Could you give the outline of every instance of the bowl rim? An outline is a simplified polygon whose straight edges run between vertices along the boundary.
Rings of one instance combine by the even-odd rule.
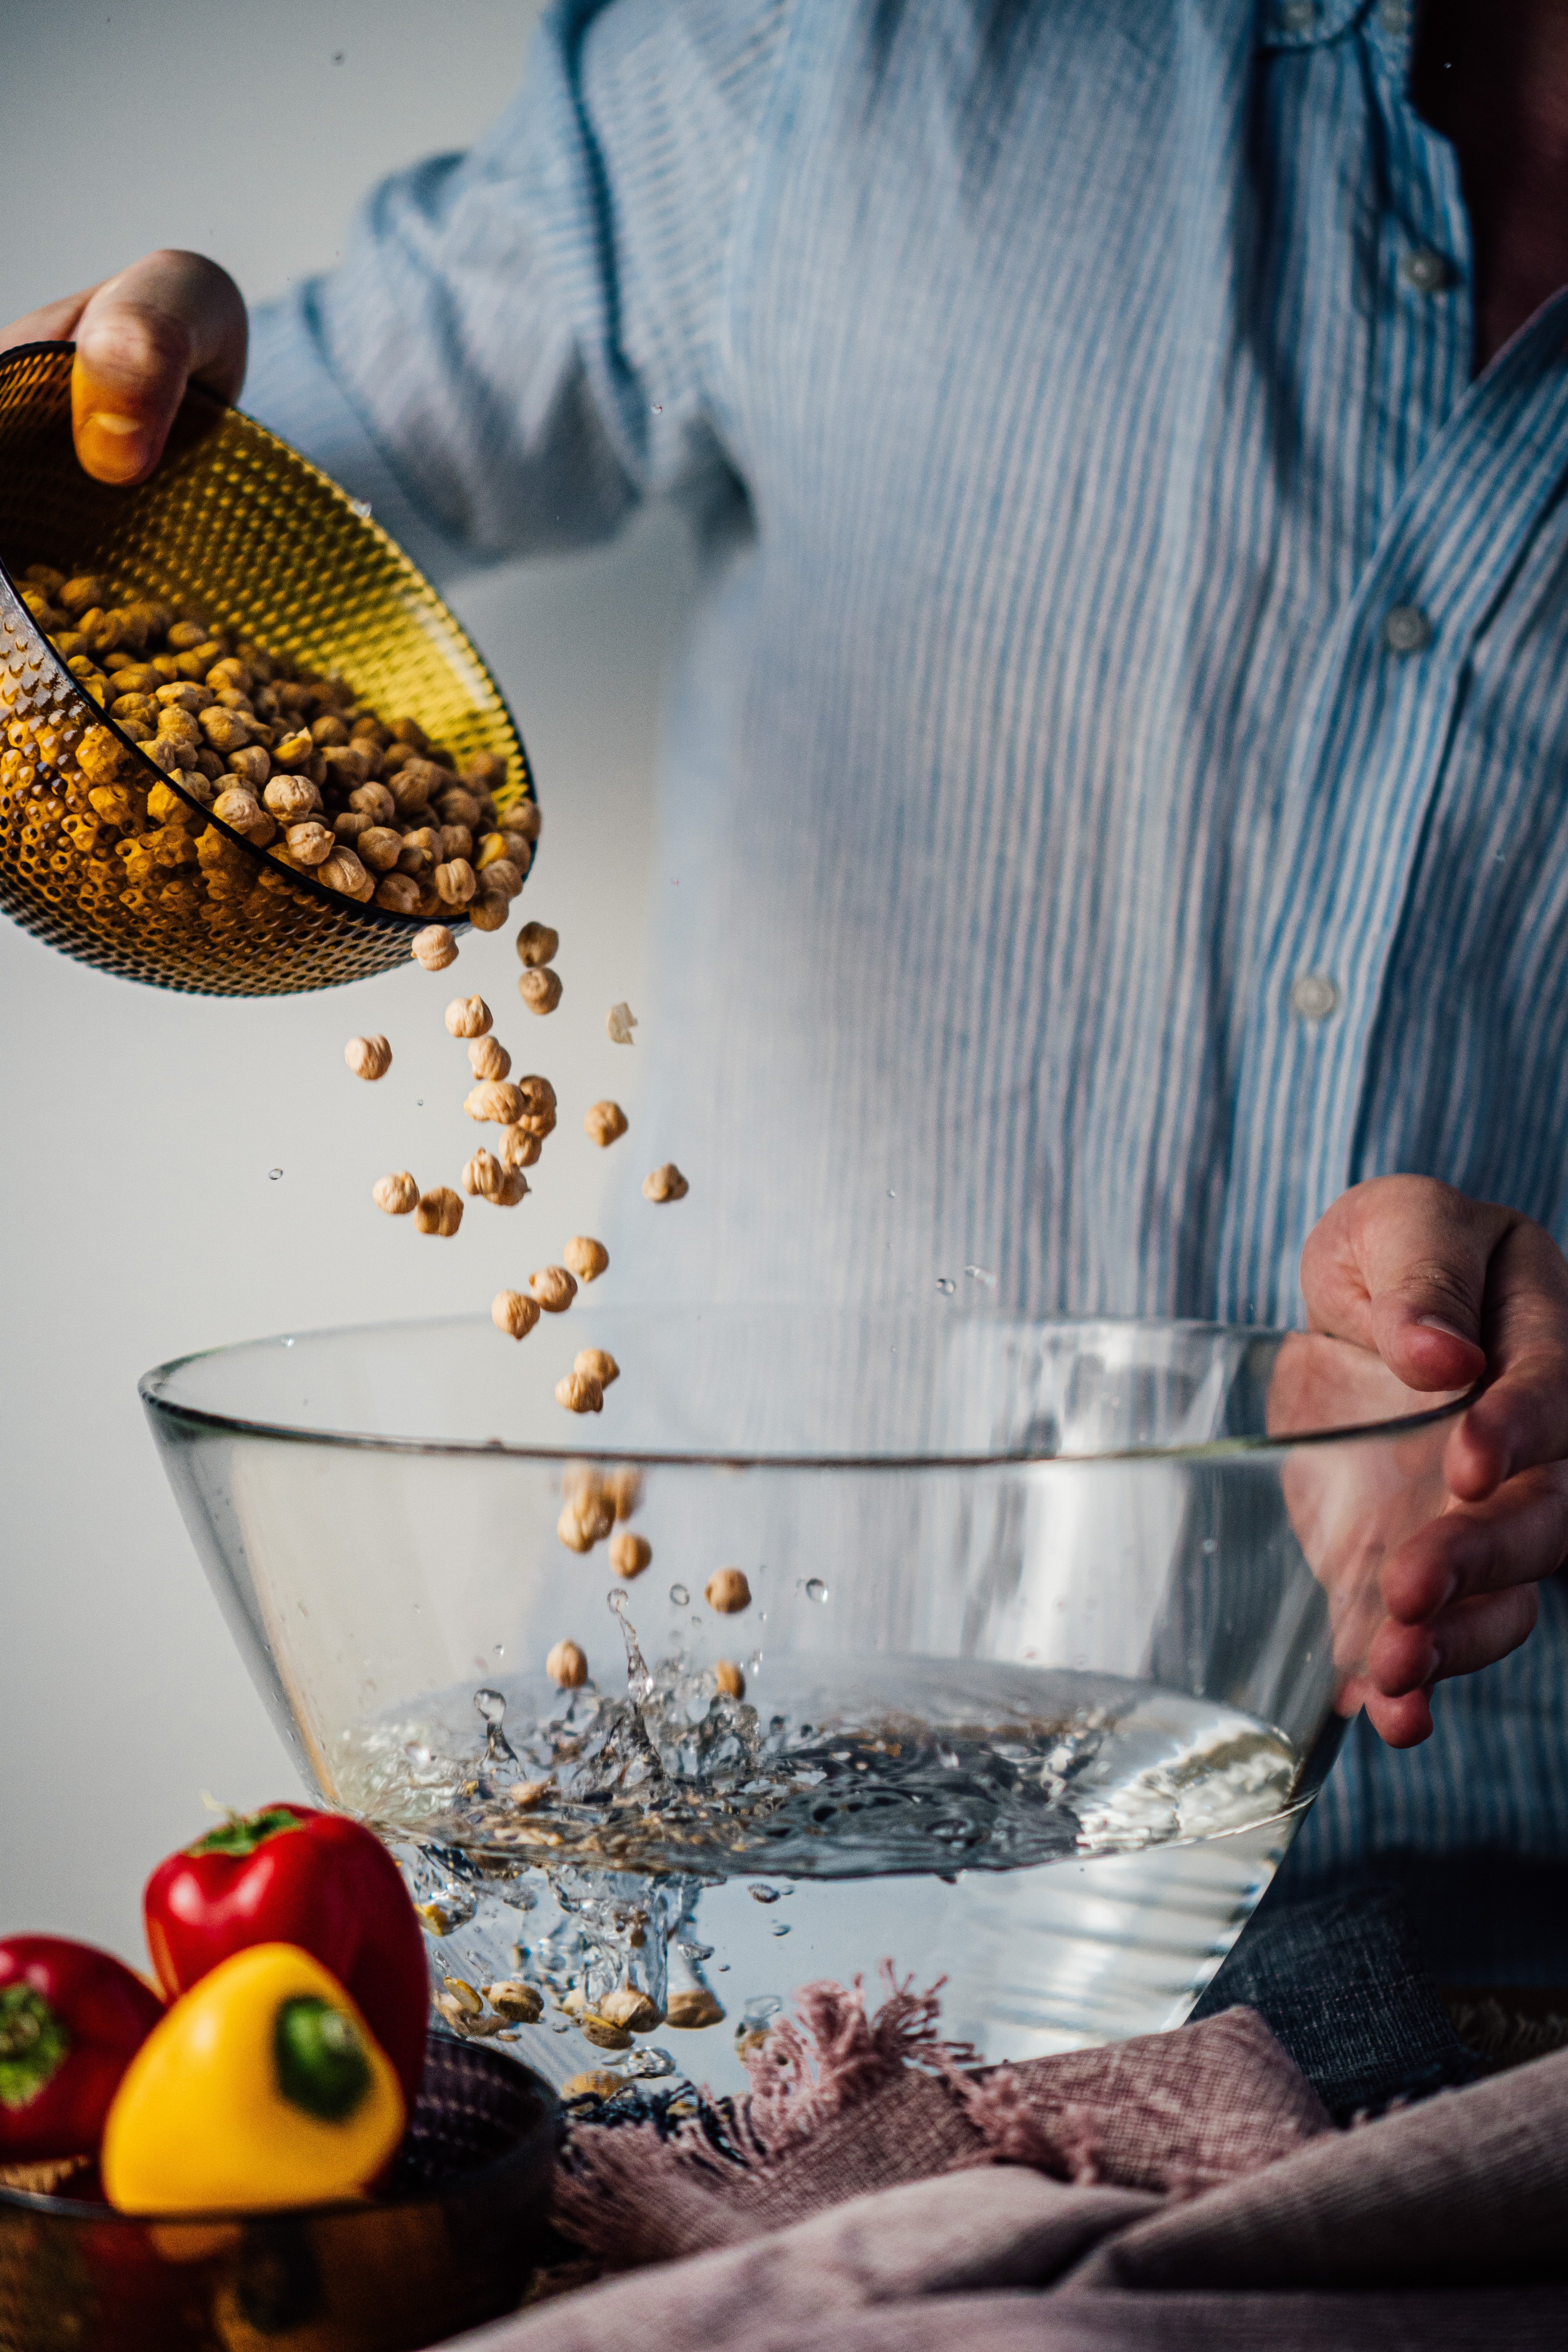
[[[186,1369],[220,1357],[304,1342],[406,1332],[488,1328],[488,1318],[468,1314],[352,1324],[263,1337],[187,1352],[148,1370],[138,1381],[138,1394],[151,1420],[193,1430],[295,1444],[398,1455],[531,1461],[579,1469],[618,1466],[900,1474],[1140,1463],[1215,1463],[1230,1458],[1279,1459],[1301,1448],[1385,1441],[1459,1419],[1483,1391],[1485,1380],[1420,1412],[1383,1420],[1280,1434],[1237,1435],[1184,1444],[1129,1446],[1086,1454],[1037,1450],[837,1454],[597,1446],[566,1443],[524,1443],[499,1438],[426,1439],[272,1422],[169,1398],[163,1388]],[[1277,1327],[1235,1325],[1201,1318],[1089,1316],[1028,1317],[994,1307],[962,1310],[948,1321],[1068,1331],[1099,1329],[1228,1335],[1254,1345],[1305,1335]],[[725,1302],[684,1307],[691,1316],[787,1313],[821,1321],[823,1309]],[[637,1301],[622,1312],[668,1316],[669,1308]],[[848,1307],[844,1314],[900,1311]]]
[[[259,870],[272,869],[304,887],[308,897],[372,928],[412,936],[431,922],[439,920],[455,932],[468,929],[470,919],[463,908],[432,918],[400,914],[369,901],[355,900],[316,881],[310,872],[278,865],[152,763],[107,708],[97,707],[47,635],[26,614],[37,644],[65,688],[97,715],[95,723],[107,729],[149,778],[170,786],[191,809],[247,854]],[[512,730],[523,770],[523,803],[538,806],[532,763],[515,718],[487,660],[445,598],[381,524],[314,462],[241,407],[193,380],[183,395],[181,408],[209,409],[213,426],[228,414],[301,467],[352,516],[353,524],[377,540],[421,592],[433,598],[494,693]],[[75,341],[44,339],[0,351],[0,376],[22,361],[46,354],[75,357]],[[20,607],[26,585],[0,555],[0,574]]]
[[[562,2102],[545,2078],[522,2060],[492,2054],[513,2074],[526,2077],[538,2111],[535,2120],[513,2144],[444,2180],[414,2186],[389,2195],[257,2209],[131,2212],[104,2202],[0,2185],[0,2204],[83,2225],[201,2230],[230,2226],[243,2227],[370,2215],[378,2217],[439,2200],[455,2192],[466,2196],[520,2163],[538,2160],[546,2145],[557,2149],[563,2124]],[[431,2028],[431,2039],[447,2037]]]

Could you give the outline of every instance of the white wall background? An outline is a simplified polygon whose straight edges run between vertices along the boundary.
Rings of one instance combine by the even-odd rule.
[[[369,1184],[392,1165],[454,1173],[473,1142],[430,983],[413,969],[347,990],[259,1003],[181,999],[76,967],[0,919],[0,1928],[70,1932],[138,1954],[140,1884],[154,1861],[205,1826],[201,1791],[242,1808],[295,1790],[292,1769],[230,1644],[159,1469],[134,1391],[139,1373],[172,1355],[267,1332],[474,1306],[522,1271],[511,1218],[470,1216],[454,1244],[421,1241],[370,1206]],[[0,320],[95,280],[160,243],[208,251],[258,299],[334,259],[357,199],[376,176],[422,153],[468,143],[520,76],[537,0],[9,0],[0,108],[12,232],[0,247]],[[593,1086],[635,1106],[635,1056],[605,1040],[605,1004],[641,991],[659,679],[689,588],[684,541],[668,519],[647,518],[612,551],[486,574],[452,598],[496,670],[536,762],[548,832],[523,908],[560,928],[565,998],[532,1062],[605,1074]],[[563,1126],[537,1171],[531,1231],[588,1230],[600,1155]],[[491,999],[502,1036],[521,1046],[510,930],[471,941],[453,976]],[[393,1038],[394,1072],[374,1090],[347,1076],[342,1042],[366,1029]]]

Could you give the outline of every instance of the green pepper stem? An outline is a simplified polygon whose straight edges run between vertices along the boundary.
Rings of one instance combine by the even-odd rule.
[[[232,1815],[184,1851],[192,1856],[212,1853],[222,1853],[244,1859],[274,1836],[304,1827],[291,1810],[282,1806],[272,1806],[246,1816]]]
[[[321,2121],[344,2123],[357,2111],[371,2089],[372,2071],[360,2032],[348,2014],[317,1996],[297,1996],[285,2000],[279,2009],[274,2035],[274,2051],[279,2086],[284,2099]]]
[[[28,1982],[14,1982],[0,1990],[0,2106],[14,2112],[32,2105],[64,2063],[71,2045],[71,2036],[55,2008]]]

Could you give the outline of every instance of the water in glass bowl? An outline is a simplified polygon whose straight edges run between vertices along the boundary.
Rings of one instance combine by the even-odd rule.
[[[620,1594],[614,1596],[629,1657],[626,1692],[558,1691],[538,1677],[461,1691],[342,1733],[334,1760],[335,1794],[401,1851],[432,1929],[436,1976],[479,1991],[497,1979],[531,1983],[543,2003],[538,2024],[447,2005],[467,2031],[503,2032],[555,2082],[588,2069],[650,2077],[679,2072],[721,2091],[744,2085],[742,2057],[804,1981],[870,1976],[883,1958],[922,1989],[942,1976],[942,2030],[992,2060],[1028,2057],[1169,2026],[1184,2017],[1265,1891],[1305,1802],[1303,1757],[1278,1729],[1226,1704],[1110,1675],[1011,1664],[894,1658],[800,1664],[801,1680],[784,1690],[771,1667],[765,1706],[718,1688],[713,1669],[675,1650],[648,1665]],[[647,1996],[648,2028],[630,2037],[601,2023],[600,2003],[627,1987]]]

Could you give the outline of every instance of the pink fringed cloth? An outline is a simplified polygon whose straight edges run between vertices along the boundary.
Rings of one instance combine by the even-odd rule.
[[[937,2032],[938,2001],[889,1977],[887,2000],[870,2014],[858,1986],[812,1985],[748,2061],[752,2095],[724,2110],[721,2133],[697,2116],[666,2135],[651,2124],[576,2126],[565,2152],[553,2217],[602,2275],[597,2283],[463,2340],[473,2352],[1034,2352],[1340,2351],[1363,2343],[1380,2352],[1527,2352],[1568,2345],[1568,2052],[1342,2131],[1256,2012],[1238,2008],[1169,2034],[986,2071]]]

